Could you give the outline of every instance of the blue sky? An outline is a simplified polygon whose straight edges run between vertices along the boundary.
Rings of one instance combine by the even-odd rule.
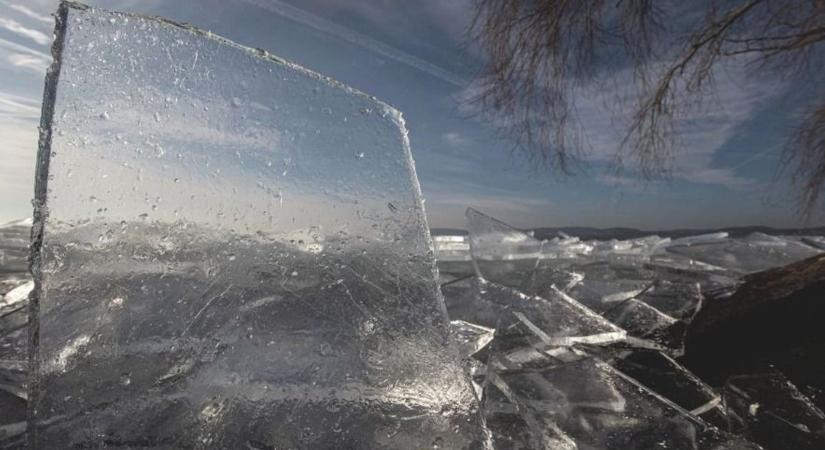
[[[405,113],[431,227],[462,227],[464,210],[470,205],[517,226],[627,226],[648,229],[745,225],[800,226],[788,184],[775,176],[784,137],[810,90],[802,83],[780,79],[768,73],[759,79],[742,76],[743,67],[732,65],[716,76],[718,94],[709,108],[696,112],[680,127],[686,150],[677,157],[673,178],[666,183],[642,184],[629,172],[619,178],[607,169],[611,154],[621,137],[622,105],[595,85],[577,99],[578,116],[585,134],[587,170],[571,178],[560,178],[539,170],[511,151],[512,142],[500,137],[462,101],[471,90],[471,82],[482,66],[482,60],[463,35],[472,13],[471,0],[351,0],[95,0],[87,3],[105,8],[164,16],[205,28],[247,46],[262,48],[374,95]],[[43,80],[48,62],[56,0],[0,0],[0,191],[0,222],[29,216]],[[616,81],[620,86],[625,75],[618,73]]]

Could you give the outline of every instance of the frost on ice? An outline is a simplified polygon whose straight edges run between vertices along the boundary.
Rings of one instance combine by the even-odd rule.
[[[481,435],[475,422],[475,395],[448,334],[449,324],[435,278],[434,260],[403,120],[398,112],[379,101],[261,51],[244,48],[201,31],[164,21],[63,3],[58,14],[54,64],[49,71],[38,172],[35,254],[35,328],[40,344],[31,350],[37,376],[31,388],[30,440],[34,447],[293,448],[464,448]]]

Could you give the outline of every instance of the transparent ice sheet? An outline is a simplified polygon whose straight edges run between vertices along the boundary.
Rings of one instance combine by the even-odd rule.
[[[667,400],[659,396],[603,361],[593,358],[581,358],[570,362],[552,363],[543,367],[489,370],[489,382],[493,384],[516,406],[535,437],[544,447],[533,448],[576,448],[637,449],[660,448],[693,450],[704,449],[755,449],[760,448],[741,439],[725,435]],[[559,436],[572,445],[558,445]],[[553,436],[553,441],[547,441],[547,436]]]
[[[530,281],[533,271],[541,258],[544,242],[472,208],[468,208],[466,213],[469,247],[476,276],[511,287],[521,288]]]
[[[549,290],[546,297],[529,296],[515,289],[477,278],[445,287],[445,294],[451,318],[490,328],[497,329],[509,335],[514,334],[526,336],[539,347],[555,346],[569,346],[579,343],[599,344],[619,341],[625,338],[625,332],[557,289]]]
[[[47,81],[38,172],[35,246],[36,301],[33,319],[39,344],[31,349],[35,370],[31,392],[30,443],[39,448],[86,446],[176,448],[393,448],[466,447],[479,433],[474,422],[475,396],[448,337],[446,312],[436,284],[434,260],[403,120],[398,112],[375,99],[260,51],[244,48],[196,29],[160,20],[65,4],[59,9],[54,63]]]

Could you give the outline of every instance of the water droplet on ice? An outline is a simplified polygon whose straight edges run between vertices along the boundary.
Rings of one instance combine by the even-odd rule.
[[[298,272],[297,271],[293,271],[291,274],[291,276],[295,277],[298,276]]]

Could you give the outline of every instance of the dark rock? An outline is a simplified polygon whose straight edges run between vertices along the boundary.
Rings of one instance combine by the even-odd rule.
[[[780,370],[822,409],[825,397],[819,395],[825,388],[825,335],[825,254],[785,266],[749,275],[734,293],[726,297],[708,297],[705,306],[695,317],[687,333],[685,354],[681,362],[711,385],[720,386],[731,376],[738,374],[759,373]]]

